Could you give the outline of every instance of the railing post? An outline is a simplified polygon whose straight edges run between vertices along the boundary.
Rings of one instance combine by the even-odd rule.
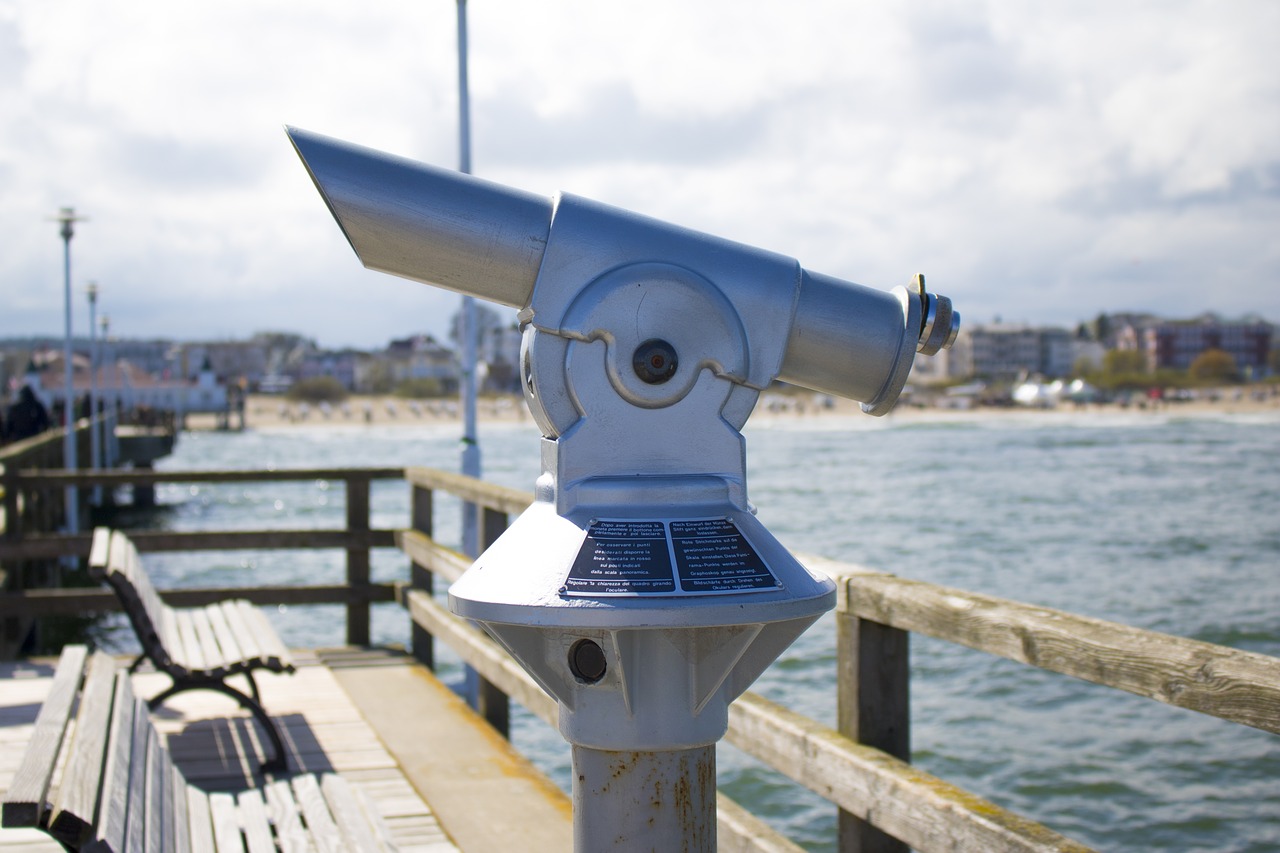
[[[3,477],[4,493],[4,516],[5,524],[2,536],[7,540],[17,540],[21,538],[23,533],[24,520],[20,512],[20,479],[17,459],[12,459],[4,467]]]
[[[497,731],[505,738],[509,738],[510,702],[508,695],[487,680],[477,675],[476,711]],[[496,541],[507,528],[509,523],[507,514],[484,506],[482,511],[480,535],[481,541],[481,550],[486,549]]]
[[[838,608],[837,612],[838,728],[842,734],[860,743],[872,746],[905,761],[910,761],[909,674],[909,632],[860,618]],[[907,845],[854,815],[840,810],[838,829],[838,848],[841,853],[909,853]]]
[[[370,477],[350,474],[346,478],[347,533],[360,542],[349,543],[347,550],[347,581],[352,597],[347,606],[347,644],[357,646],[368,645],[370,641],[370,603],[367,593],[370,580],[370,555],[367,537],[370,527]]]
[[[7,543],[16,543],[21,540],[23,531],[23,519],[19,511],[20,482],[17,457],[10,457],[5,463],[2,480],[4,489],[4,527],[1,538]],[[15,657],[24,632],[24,622],[18,615],[0,618],[0,660]],[[18,591],[24,588],[24,565],[14,559],[6,568],[6,574],[0,577],[0,590]]]
[[[411,493],[411,528],[429,537],[433,537],[433,493],[431,489],[414,484]],[[411,619],[411,635],[412,651],[415,658],[429,669],[434,669],[434,644],[432,634]],[[410,580],[411,588],[422,591],[431,596],[434,590],[434,577],[432,571],[412,561],[410,568]]]

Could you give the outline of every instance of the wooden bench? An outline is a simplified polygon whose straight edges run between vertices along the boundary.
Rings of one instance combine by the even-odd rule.
[[[177,693],[199,689],[218,691],[234,699],[259,721],[276,753],[262,765],[263,772],[283,772],[286,768],[286,754],[280,734],[263,707],[253,672],[260,669],[278,673],[293,673],[294,666],[287,650],[263,613],[250,602],[240,599],[223,601],[203,607],[173,608],[161,601],[144,568],[135,545],[123,532],[100,528],[95,529],[89,564],[90,574],[111,587],[122,604],[143,651],[128,669],[133,673],[144,660],[150,660],[155,668],[169,676],[173,684],[147,702],[152,710]],[[227,683],[228,678],[242,674],[248,681],[249,695]]]
[[[186,782],[152,723],[145,703],[134,695],[130,676],[100,651],[90,657],[84,645],[64,648],[46,699],[37,716],[35,729],[1,808],[4,828],[40,828],[71,850],[138,851],[209,853],[228,851],[394,851],[387,826],[363,790],[336,774],[304,774],[234,794],[208,793]]]

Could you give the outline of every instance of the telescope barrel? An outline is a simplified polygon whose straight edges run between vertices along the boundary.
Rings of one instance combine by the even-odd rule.
[[[552,199],[294,128],[287,128],[291,140],[330,210],[362,263],[367,267],[519,309],[529,308],[549,240],[556,208]],[[925,293],[922,276],[911,291],[884,292],[802,269],[789,330],[772,328],[760,340],[786,340],[777,378],[811,389],[857,400],[869,414],[885,414],[893,405],[905,383],[917,349],[930,355],[953,341],[960,322],[948,299]],[[647,236],[679,234],[685,242],[715,239],[667,224],[620,213],[600,213],[600,230],[624,221]],[[759,288],[751,299],[792,301],[794,283],[792,279],[753,285]],[[699,270],[714,282],[718,269]],[[660,260],[664,258],[636,257],[631,262]],[[588,248],[572,246],[571,256]],[[572,282],[579,289],[589,282]]]
[[[804,270],[794,320],[778,379],[817,391],[859,401],[870,414],[882,414],[893,405],[911,367],[918,331],[910,328],[908,307],[894,294]]]
[[[291,127],[286,131],[315,184],[359,259],[366,267],[520,309],[528,305],[547,241],[552,217],[552,200],[493,183]]]

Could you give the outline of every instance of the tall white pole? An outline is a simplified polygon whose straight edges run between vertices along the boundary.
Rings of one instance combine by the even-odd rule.
[[[61,225],[60,234],[64,241],[64,292],[65,314],[64,366],[65,392],[64,415],[64,469],[73,470],[77,469],[75,423],[76,425],[72,355],[72,311],[70,246],[74,231],[74,223],[84,219],[76,215],[73,207],[63,207],[55,218]],[[64,496],[67,533],[79,533],[78,504],[78,490],[73,486],[67,486]]]
[[[476,401],[477,395],[477,311],[475,297],[464,294],[461,307],[462,326],[461,330],[462,364],[460,388],[464,418],[461,459],[461,474],[477,478],[482,475],[481,450],[478,442]],[[465,174],[472,173],[467,48],[466,0],[457,0],[458,81],[459,89],[459,171]],[[479,505],[465,501],[462,506],[462,551],[473,559],[481,553],[480,519]],[[463,694],[472,708],[480,708],[480,675],[468,665],[464,671]]]
[[[462,302],[462,371],[460,387],[463,407],[464,425],[462,442],[461,469],[463,474],[478,478],[481,474],[481,452],[477,438],[477,330],[475,297],[464,296]],[[459,170],[465,174],[471,174],[471,149],[467,47],[466,0],[457,0],[458,75],[459,85]],[[479,514],[477,504],[465,503],[463,509],[463,551],[473,558],[480,554]]]
[[[98,355],[96,327],[96,304],[99,290],[96,282],[91,282],[88,287],[90,346],[90,381],[89,390],[90,412],[90,467],[96,471],[102,467],[101,443],[98,419],[98,394],[97,389]],[[100,500],[100,487],[95,486],[92,491],[92,504],[97,505]]]
[[[103,395],[104,420],[102,430],[103,459],[105,467],[113,469],[116,465],[115,429],[116,421],[116,405],[113,393],[108,392]],[[100,361],[104,366],[104,378],[112,376],[113,371],[105,369],[111,362],[108,351],[110,319],[105,313],[100,320],[101,331],[100,356]],[[119,380],[112,380],[114,385]]]

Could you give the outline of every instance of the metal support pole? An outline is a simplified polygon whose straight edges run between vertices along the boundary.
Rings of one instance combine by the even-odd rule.
[[[76,421],[73,379],[72,346],[71,256],[70,251],[71,240],[74,234],[74,223],[84,218],[76,216],[73,207],[63,207],[55,218],[61,225],[60,234],[64,242],[64,289],[65,317],[64,364],[65,393],[64,412],[64,452],[63,467],[69,470],[76,470],[77,464],[75,425]],[[78,489],[69,485],[64,492],[66,531],[71,534],[79,533],[78,504]]]
[[[642,752],[597,750],[575,745],[572,750],[574,835],[574,851],[684,851],[688,853],[713,853],[716,849],[716,790],[714,745],[678,751]]]
[[[90,432],[90,469],[97,471],[102,467],[102,451],[98,410],[97,376],[98,366],[98,356],[96,326],[96,307],[98,288],[96,282],[91,282],[87,289],[89,308],[90,352],[90,383],[89,390],[90,412],[89,420]],[[98,506],[101,501],[101,486],[93,486],[92,490],[91,505]]]
[[[461,470],[465,476],[481,477],[481,453],[477,438],[476,409],[477,383],[476,371],[478,346],[475,297],[467,295],[462,299],[461,316],[462,372],[460,390],[463,404],[464,428],[462,441]],[[466,0],[457,0],[458,81],[459,87],[459,171],[465,174],[472,174],[471,155],[466,8]],[[467,502],[463,508],[463,552],[474,558],[478,556],[480,551],[478,506]]]
[[[474,297],[463,297],[462,314],[462,340],[463,348],[461,390],[464,418],[461,459],[461,473],[478,479],[482,474],[481,455],[477,434],[477,408],[476,404],[477,388],[476,366],[477,360],[476,322],[476,307]],[[479,508],[475,503],[465,502],[463,506],[463,552],[474,559],[480,555]]]
[[[461,306],[461,329],[462,361],[460,392],[463,411],[463,429],[461,459],[461,471],[464,475],[479,478],[482,472],[481,455],[477,434],[476,386],[477,340],[475,297],[464,294]],[[459,93],[459,172],[471,174],[471,153],[467,49],[466,0],[457,0],[458,79]],[[465,501],[462,507],[462,551],[472,558],[478,557],[481,550],[479,516],[479,506]],[[480,708],[482,690],[478,674],[470,667],[466,667],[464,691],[469,704],[474,708]]]
[[[116,407],[114,394],[104,392],[103,399],[104,418],[101,429],[104,468],[116,468],[118,456],[118,449],[116,445]],[[105,367],[109,362],[108,348],[110,319],[105,313],[100,320],[101,334],[99,361]],[[112,376],[112,371],[104,369],[104,376]],[[108,501],[112,500],[108,491]]]

